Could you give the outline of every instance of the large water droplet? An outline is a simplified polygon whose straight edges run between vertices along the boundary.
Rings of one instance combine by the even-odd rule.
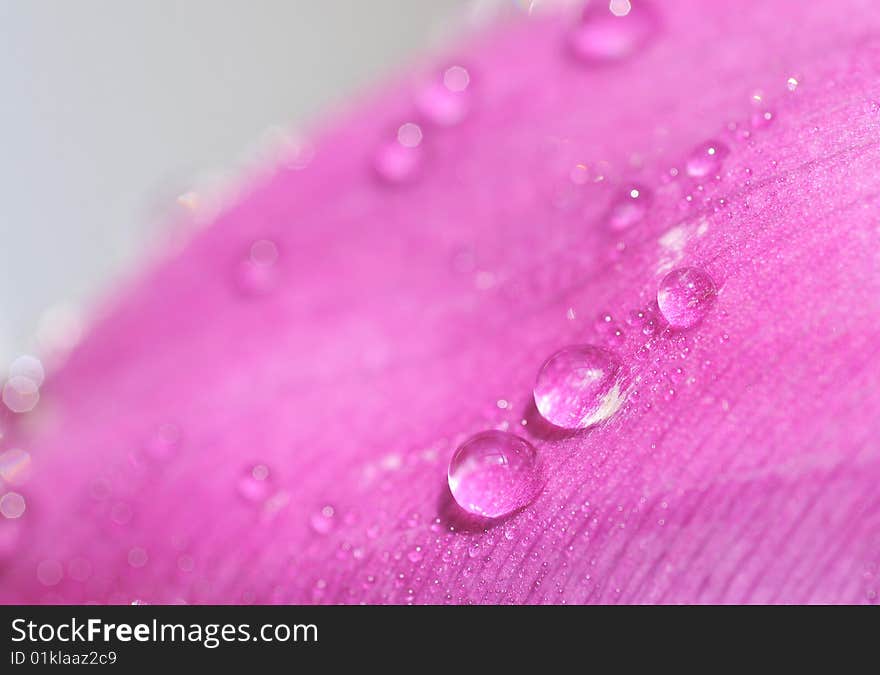
[[[567,429],[584,429],[607,419],[619,409],[624,397],[621,391],[621,365],[615,356],[607,350],[591,345],[565,347],[548,358],[539,371],[534,389],[534,398],[537,409],[543,418],[555,426]]]
[[[524,507],[535,499],[544,485],[545,479],[541,462],[534,447],[525,440],[510,433],[492,430],[476,434],[463,443],[453,454],[448,470],[448,481],[451,493],[458,504],[469,513],[483,517],[496,518],[506,515]]]
[[[607,62],[620,60],[632,54],[648,40],[656,29],[656,19],[654,13],[643,2],[634,8],[627,0],[614,0],[609,4],[598,2],[590,2],[584,9],[580,19],[571,32],[569,38],[570,47],[576,56],[586,62]]]
[[[622,192],[611,205],[607,218],[608,226],[614,230],[622,230],[626,229],[642,220],[647,212],[653,195],[647,188],[637,185],[631,185]]]
[[[444,71],[442,75],[424,86],[418,93],[416,97],[416,105],[424,117],[437,126],[452,126],[462,122],[467,115],[470,104],[468,89],[470,82],[469,72],[461,66],[452,66]]]
[[[657,295],[658,306],[666,321],[674,328],[688,328],[697,324],[704,317],[714,300],[716,289],[714,282],[706,273],[696,268],[688,267],[674,270],[665,276],[660,284]]]
[[[693,150],[686,163],[686,171],[689,176],[698,178],[718,173],[721,167],[723,160],[729,152],[729,148],[724,144],[718,141],[712,140],[704,143]]]

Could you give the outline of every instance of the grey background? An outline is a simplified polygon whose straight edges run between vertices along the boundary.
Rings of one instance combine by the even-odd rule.
[[[218,170],[237,170],[244,154],[269,126],[305,121],[351,92],[374,81],[415,54],[435,48],[499,3],[458,0],[175,0],[0,0],[0,130],[3,156],[0,171],[0,253],[0,369],[19,353],[36,351],[35,334],[46,309],[63,304],[87,308],[116,277],[140,255],[153,229],[176,207],[175,198]]]

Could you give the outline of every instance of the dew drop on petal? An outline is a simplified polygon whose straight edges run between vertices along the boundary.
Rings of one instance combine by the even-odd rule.
[[[585,7],[579,20],[569,35],[569,45],[576,56],[583,61],[589,63],[599,63],[616,61],[630,56],[648,40],[656,30],[656,18],[651,9],[643,3],[634,6],[627,0],[612,0],[607,4],[600,2],[591,2]]]
[[[460,507],[472,514],[489,518],[502,517],[526,506],[535,499],[543,487],[545,480],[542,464],[535,448],[525,440],[508,432],[491,430],[476,434],[460,445],[453,455],[448,468],[448,482],[451,493]]]
[[[18,493],[14,492],[8,492],[0,496],[0,515],[7,519],[16,519],[22,516],[26,509],[26,503],[24,497]]]
[[[416,95],[416,105],[419,111],[428,121],[440,127],[447,127],[456,125],[463,121],[469,112],[470,104],[470,97],[468,89],[470,82],[469,72],[461,66],[453,66],[445,70],[441,78],[437,78],[429,82],[420,89]]]
[[[141,547],[133,547],[128,554],[128,562],[130,566],[137,568],[143,567],[148,561],[148,555],[146,550]]]
[[[269,292],[276,286],[278,278],[277,262],[278,258],[278,250],[274,242],[264,239],[253,242],[249,249],[246,257],[240,261],[236,270],[236,282],[239,289],[244,295],[251,296],[262,295]]]
[[[27,451],[16,448],[11,448],[0,453],[0,479],[11,485],[17,485],[26,482],[30,475],[31,471],[31,456]]]
[[[48,586],[54,586],[58,584],[63,577],[63,567],[59,561],[52,559],[47,559],[39,563],[37,567],[37,577],[41,584]]]
[[[621,192],[612,204],[607,217],[608,226],[613,230],[624,230],[641,221],[645,216],[652,200],[652,194],[647,188],[637,185],[631,185]]]
[[[584,429],[605,420],[616,412],[622,404],[624,397],[621,391],[621,365],[616,356],[607,350],[591,345],[580,345],[563,348],[548,358],[539,370],[534,389],[534,399],[538,411],[544,419],[554,426],[567,429]]]
[[[657,295],[658,306],[663,316],[672,327],[682,329],[691,327],[699,323],[708,311],[716,295],[716,287],[712,279],[702,270],[691,267],[687,267],[674,270],[665,276],[660,284]]]
[[[693,150],[686,163],[686,171],[689,176],[698,178],[719,173],[723,160],[729,152],[728,146],[718,141],[712,140],[704,143]]]
[[[417,176],[422,163],[421,137],[416,145],[404,145],[400,140],[398,130],[398,137],[379,146],[373,158],[375,171],[381,180],[390,184],[404,184],[414,180]],[[415,135],[408,132],[403,135],[411,142],[415,139]]]
[[[40,360],[34,356],[28,355],[22,355],[15,359],[9,367],[9,377],[21,376],[32,380],[37,387],[41,386],[45,377],[45,370]]]
[[[336,524],[336,512],[333,506],[329,505],[325,505],[311,516],[310,523],[313,530],[319,534],[327,534],[335,528]]]
[[[252,502],[262,502],[268,497],[271,490],[271,483],[269,479],[270,473],[269,468],[264,464],[258,464],[246,470],[239,480],[238,485],[238,491],[240,496],[246,500]]]
[[[2,397],[4,403],[10,411],[17,413],[25,413],[31,411],[37,404],[40,397],[38,385],[28,377],[20,375],[14,375],[7,380],[3,388]]]

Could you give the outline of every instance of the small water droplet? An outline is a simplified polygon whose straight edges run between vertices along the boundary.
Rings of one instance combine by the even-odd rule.
[[[686,167],[687,174],[692,177],[704,177],[711,174],[717,174],[721,167],[723,160],[729,152],[728,146],[718,141],[712,140],[704,143],[694,149],[687,160]]]
[[[484,431],[473,436],[463,443],[453,454],[448,470],[448,483],[455,501],[468,513],[490,518],[498,518],[525,507],[537,497],[545,482],[542,464],[535,448],[525,440],[510,433],[498,431]]]
[[[27,481],[30,476],[31,470],[31,455],[26,451],[16,448],[12,448],[0,453],[0,479],[11,485],[17,485],[22,484]]]
[[[264,464],[258,464],[246,470],[239,480],[238,485],[238,491],[241,496],[248,501],[253,502],[262,502],[268,497],[271,490],[270,471],[268,467]]]
[[[756,129],[762,128],[768,126],[773,121],[774,117],[773,113],[768,110],[758,110],[753,113],[751,117],[751,126]]]
[[[470,98],[468,89],[470,84],[470,75],[464,67],[456,65],[446,69],[441,76],[425,85],[416,96],[416,105],[423,116],[433,124],[443,127],[453,126],[463,121],[468,113],[470,105]]]
[[[314,531],[320,534],[328,534],[335,526],[335,517],[336,513],[334,507],[330,505],[325,505],[318,511],[313,514],[310,519],[310,523]]]
[[[143,567],[148,561],[148,555],[146,550],[141,547],[133,547],[128,554],[128,562],[130,566],[137,568]]]
[[[792,76],[787,79],[786,86],[789,91],[794,92],[797,88],[799,84],[798,79]]]
[[[21,376],[30,379],[39,388],[43,383],[45,376],[45,371],[41,361],[36,357],[29,355],[22,355],[15,359],[9,367],[9,377]]]
[[[373,158],[375,171],[384,182],[392,184],[402,184],[412,181],[417,175],[421,165],[423,152],[422,145],[422,132],[420,127],[413,123],[405,123],[399,127],[395,138],[380,145]]]
[[[30,411],[36,406],[40,399],[39,386],[32,380],[28,377],[20,375],[16,375],[9,378],[4,385],[2,393],[2,400],[10,411],[17,413],[25,413]]]
[[[48,586],[54,586],[58,584],[63,577],[63,568],[61,564],[58,560],[48,559],[39,563],[37,567],[37,577],[41,584]]]
[[[610,228],[617,231],[626,229],[642,220],[647,212],[652,200],[652,193],[646,188],[639,185],[631,185],[621,192],[611,206],[607,217],[607,221]]]
[[[0,496],[0,515],[7,519],[16,519],[20,517],[25,513],[26,507],[26,503],[24,497],[18,493],[14,492],[8,492]]]
[[[712,279],[702,270],[691,267],[687,267],[674,270],[665,276],[660,284],[657,295],[657,302],[663,316],[672,327],[682,329],[691,327],[699,323],[708,311],[716,295],[716,287]]]
[[[651,9],[643,3],[633,7],[628,0],[612,0],[609,4],[591,2],[586,5],[578,22],[569,35],[569,46],[578,58],[589,63],[613,62],[628,57],[647,42],[656,29],[656,19]]]
[[[179,446],[181,437],[181,429],[175,424],[166,423],[159,426],[155,430],[147,440],[144,446],[144,451],[152,458],[158,460],[165,460],[170,458],[175,453]]]
[[[277,247],[273,242],[264,239],[253,242],[249,249],[248,254],[239,264],[236,270],[236,279],[238,287],[244,294],[254,296],[265,294],[274,288],[278,279],[277,261],[279,256]]]
[[[555,426],[567,429],[584,429],[608,418],[618,410],[624,398],[621,392],[621,365],[615,356],[607,350],[591,345],[580,345],[561,349],[548,358],[539,371],[534,389],[534,398],[537,409],[543,418]]]

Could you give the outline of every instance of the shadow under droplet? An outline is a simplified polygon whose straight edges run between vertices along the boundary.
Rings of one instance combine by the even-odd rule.
[[[453,527],[456,531],[472,533],[485,531],[493,528],[505,522],[519,511],[515,511],[502,517],[492,519],[478,516],[464,511],[457,503],[448,489],[442,491],[437,504],[438,516],[445,527]]]
[[[572,430],[560,428],[553,425],[548,422],[541,416],[536,407],[534,401],[530,399],[522,413],[522,419],[526,420],[527,424],[522,427],[523,431],[529,435],[547,441],[554,441],[569,438],[579,433],[584,430]]]

